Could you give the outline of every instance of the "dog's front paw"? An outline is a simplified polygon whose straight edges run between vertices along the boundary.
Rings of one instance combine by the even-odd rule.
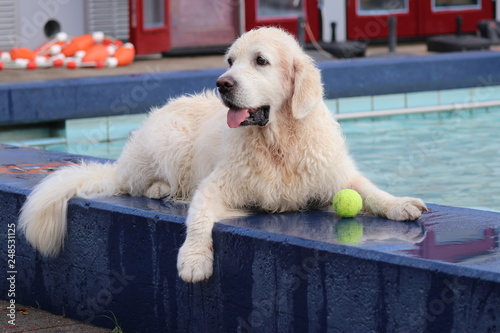
[[[387,218],[398,221],[411,221],[419,219],[423,211],[428,211],[426,205],[421,199],[408,197],[395,197],[389,204],[387,208],[386,215]]]
[[[179,251],[177,265],[179,276],[186,282],[192,282],[194,283],[206,280],[213,274],[213,250],[212,246],[199,247],[199,245],[189,246],[186,241]]]

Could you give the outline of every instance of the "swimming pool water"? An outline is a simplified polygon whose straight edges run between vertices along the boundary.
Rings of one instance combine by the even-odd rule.
[[[397,116],[385,118],[342,121],[341,125],[344,130],[350,149],[358,164],[359,169],[381,188],[399,196],[417,196],[427,202],[462,207],[487,209],[500,211],[500,108],[490,108],[415,115]]]
[[[359,169],[381,188],[396,195],[420,197],[426,202],[462,207],[476,208],[500,211],[500,107],[420,114],[402,115],[380,118],[370,118],[340,121],[350,149],[357,162]],[[115,159],[119,156],[125,141],[121,141],[48,146],[48,149]]]

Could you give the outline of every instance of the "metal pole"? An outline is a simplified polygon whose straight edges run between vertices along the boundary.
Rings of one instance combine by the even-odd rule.
[[[462,32],[462,27],[463,17],[461,16],[457,16],[456,19],[456,34],[457,36],[461,36]]]
[[[301,46],[304,46],[305,42],[305,33],[304,29],[305,25],[305,20],[303,16],[299,16],[297,21],[298,23],[297,32],[298,30],[297,37],[298,41]]]
[[[336,24],[337,26],[336,22],[331,22],[331,33],[332,31],[331,41],[332,43],[336,42]]]
[[[389,47],[389,52],[392,53],[396,52],[397,38],[396,28],[397,24],[397,20],[395,16],[391,16],[388,18],[389,34],[389,41],[388,39]]]

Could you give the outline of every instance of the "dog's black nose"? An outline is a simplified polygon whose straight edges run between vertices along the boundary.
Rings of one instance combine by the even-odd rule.
[[[217,80],[216,85],[220,93],[223,94],[227,93],[236,85],[236,81],[231,77],[221,77]]]

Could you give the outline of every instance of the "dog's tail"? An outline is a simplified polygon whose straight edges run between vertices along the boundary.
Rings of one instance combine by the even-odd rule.
[[[63,245],[67,227],[67,201],[74,196],[82,198],[94,198],[100,196],[109,196],[118,192],[119,187],[115,164],[102,164],[94,162],[85,162],[81,164],[65,167],[48,176],[34,188],[21,210],[19,219],[18,228],[25,236],[28,242],[42,254],[48,256],[54,256],[59,253]]]

